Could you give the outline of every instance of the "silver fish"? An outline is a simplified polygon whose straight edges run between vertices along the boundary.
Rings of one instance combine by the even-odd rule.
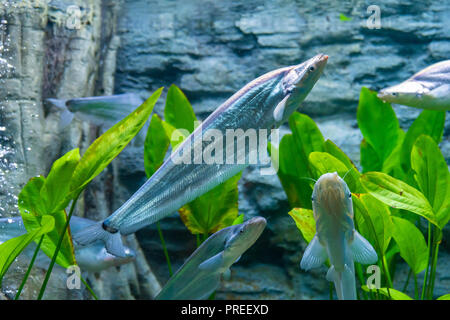
[[[60,110],[60,129],[65,128],[73,120],[74,116],[80,120],[89,122],[97,126],[111,126],[127,116],[145,101],[136,94],[130,93],[116,95],[88,97],[68,99],[67,100],[50,98],[45,100]]]
[[[125,248],[125,257],[119,257],[109,254],[106,250],[104,244],[97,242],[85,247],[75,246],[75,254],[76,260],[82,271],[98,272],[113,266],[119,266],[128,263],[135,259],[135,253],[130,248]],[[5,218],[0,218],[0,244],[8,240],[26,233],[26,230],[21,217]],[[74,216],[71,220],[70,225],[72,232],[76,232],[93,224],[95,221]],[[43,268],[47,268],[51,260],[41,251],[36,258],[36,265]],[[37,244],[33,243],[27,247],[23,253],[27,258],[31,259]]]
[[[199,146],[202,151],[218,141],[208,141],[202,137],[210,130],[217,130],[225,136],[227,129],[235,130],[266,129],[270,134],[270,129],[280,126],[300,105],[321,75],[329,56],[320,54],[299,65],[278,69],[268,73],[252,81],[241,89],[219,107],[190,135],[182,143],[143,186],[127,201],[111,215],[103,221],[78,233],[74,233],[74,239],[81,244],[87,244],[100,239],[105,242],[108,252],[119,256],[123,254],[120,234],[127,235],[155,222],[174,212],[182,206],[235,175],[248,165],[248,155],[256,150],[248,149],[236,151],[245,154],[245,160],[241,163],[223,161],[223,164],[208,164],[203,161],[198,163],[194,157],[186,164],[179,164],[177,159],[183,158],[184,154],[195,155],[195,151]],[[223,150],[225,155],[227,151],[224,143]]]
[[[266,220],[261,217],[255,217],[241,224],[228,227],[221,230],[210,236],[206,241],[202,243],[169,280],[154,299],[161,300],[206,299],[216,290],[220,283],[220,279],[222,275],[228,272],[231,265],[235,263],[245,251],[252,246],[262,233],[266,225]]]
[[[418,108],[434,110],[450,110],[450,60],[445,60],[432,65],[420,71],[402,83],[383,89],[379,92],[378,97],[385,101],[389,102]]]
[[[323,174],[315,184],[312,196],[313,210],[316,223],[316,234],[307,247],[300,263],[302,269],[307,270],[321,266],[329,258],[331,266],[326,275],[327,280],[334,282],[339,300],[356,300],[354,261],[364,264],[374,264],[378,259],[377,254],[370,243],[355,230],[353,219],[353,206],[351,193],[345,181],[335,172]]]

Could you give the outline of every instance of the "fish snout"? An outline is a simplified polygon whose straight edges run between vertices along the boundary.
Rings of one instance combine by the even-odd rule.
[[[265,229],[267,222],[265,218],[261,217],[258,216],[251,219],[247,222],[249,227],[255,228],[258,234],[263,233],[261,232]]]

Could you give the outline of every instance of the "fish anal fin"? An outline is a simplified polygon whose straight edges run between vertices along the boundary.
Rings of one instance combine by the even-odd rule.
[[[312,268],[316,268],[321,266],[325,262],[327,258],[327,254],[325,248],[321,245],[316,234],[313,238],[307,247],[303,255],[302,259],[300,263],[300,268],[307,271]]]
[[[223,265],[223,252],[221,252],[217,254],[204,261],[200,264],[198,268],[201,270],[208,271],[215,271],[220,269]]]
[[[373,264],[377,262],[378,258],[377,254],[372,245],[360,234],[355,230],[353,240],[350,246],[351,251],[353,260],[362,264]]]

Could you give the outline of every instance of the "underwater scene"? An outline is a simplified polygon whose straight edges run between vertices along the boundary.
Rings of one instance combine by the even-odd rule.
[[[0,0],[0,300],[446,300],[450,300],[450,120],[450,1],[419,1],[193,0],[26,0]]]

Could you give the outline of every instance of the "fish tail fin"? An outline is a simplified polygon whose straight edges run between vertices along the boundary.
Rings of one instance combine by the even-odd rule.
[[[335,267],[331,266],[327,273],[326,278],[329,282],[330,281],[334,282],[337,295],[339,300],[356,300],[356,287],[354,273],[346,263],[344,266],[344,271],[340,272],[336,271]]]
[[[66,105],[67,100],[63,99],[57,99],[49,98],[45,100],[45,101],[49,103],[53,106],[57,108],[60,112],[59,130],[62,130],[70,124],[73,119],[74,115],[72,112],[70,112]]]
[[[127,257],[127,253],[123,245],[121,237],[120,232],[116,232],[114,233],[110,232],[103,227],[103,222],[99,222],[87,227],[80,231],[73,234],[73,237],[76,242],[81,245],[87,245],[96,241],[104,241],[106,249],[110,254],[120,257],[125,258]]]

